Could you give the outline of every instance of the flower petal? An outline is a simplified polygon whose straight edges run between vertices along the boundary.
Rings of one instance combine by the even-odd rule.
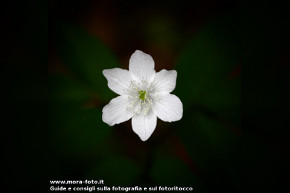
[[[166,94],[160,96],[154,100],[153,110],[156,116],[163,121],[168,122],[177,121],[181,119],[183,115],[183,107],[182,103],[178,97],[172,94]]]
[[[129,105],[129,101],[127,96],[123,95],[124,96],[119,96],[111,100],[110,103],[105,106],[102,111],[103,112],[102,117],[103,121],[109,125],[111,126],[124,122],[128,120],[133,116],[133,112],[132,111],[128,111],[127,108]]]
[[[159,93],[159,92],[164,93],[164,92],[168,93],[172,92],[175,88],[176,84],[177,72],[174,70],[166,71],[168,70],[161,70],[160,72],[156,73],[155,78],[152,84],[153,87],[155,91]]]
[[[156,127],[157,122],[157,118],[155,114],[152,112],[144,116],[143,114],[135,115],[132,119],[132,127],[134,132],[139,136],[142,141],[146,141],[152,134]]]
[[[132,54],[132,55],[129,61],[129,70],[132,76],[133,80],[140,82],[140,81],[144,80],[148,82],[149,83],[153,82],[155,75],[156,71],[155,73],[154,66],[155,66],[153,58],[149,55],[141,51],[137,50]]]
[[[129,87],[132,80],[130,72],[127,70],[122,69],[118,68],[115,68],[111,69],[103,70],[103,74],[106,78],[108,81],[108,86],[111,90],[120,95],[127,94],[127,90]]]

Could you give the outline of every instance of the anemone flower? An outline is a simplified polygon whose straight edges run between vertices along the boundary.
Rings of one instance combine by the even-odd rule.
[[[177,72],[174,70],[166,70],[164,69],[156,73],[154,66],[155,66],[153,58],[149,55],[137,49],[132,55],[129,61],[129,71],[124,69],[116,68],[103,70],[103,74],[108,81],[108,87],[120,96],[113,99],[102,110],[103,113],[102,118],[104,122],[111,126],[124,122],[132,118],[132,127],[134,132],[139,136],[142,141],[146,141],[151,136],[157,125],[157,117],[163,121],[168,122],[179,121],[183,115],[183,107],[182,103],[178,97],[170,93],[175,89],[176,84]]]

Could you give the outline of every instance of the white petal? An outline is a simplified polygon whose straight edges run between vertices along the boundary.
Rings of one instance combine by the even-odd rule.
[[[102,118],[104,122],[111,126],[124,122],[128,120],[133,116],[133,112],[126,109],[129,105],[129,101],[127,96],[123,95],[124,96],[119,96],[111,100],[110,103],[105,106],[102,111],[103,113]]]
[[[158,97],[154,100],[153,109],[154,112],[157,117],[163,121],[168,122],[177,121],[181,119],[183,115],[183,107],[182,103],[178,97],[172,94],[166,94]]]
[[[152,112],[144,116],[143,114],[135,115],[132,119],[132,127],[134,132],[139,136],[142,141],[146,141],[152,134],[156,127],[157,121],[157,117]]]
[[[115,68],[111,69],[103,70],[103,74],[106,78],[108,81],[108,86],[111,90],[120,95],[126,94],[128,89],[132,80],[130,72],[127,70],[122,69],[118,68]]]
[[[129,70],[132,76],[133,80],[140,81],[144,80],[150,83],[154,80],[155,74],[154,66],[155,66],[153,58],[149,55],[144,53],[144,52],[137,50],[132,54],[132,55],[129,61]]]
[[[152,84],[153,87],[156,92],[161,92],[161,93],[165,92],[168,93],[172,92],[175,88],[176,84],[177,72],[174,70],[166,71],[168,70],[161,70],[160,72],[156,73],[155,78]]]

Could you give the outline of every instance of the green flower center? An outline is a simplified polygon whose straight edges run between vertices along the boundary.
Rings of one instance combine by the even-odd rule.
[[[139,92],[138,90],[139,96],[139,98],[144,101],[146,98],[146,91],[140,90]]]

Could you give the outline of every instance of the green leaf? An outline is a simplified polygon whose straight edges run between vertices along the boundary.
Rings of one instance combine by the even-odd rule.
[[[239,156],[238,153],[240,141],[240,137],[232,126],[240,126],[241,104],[241,81],[240,76],[231,76],[237,68],[240,61],[239,50],[239,29],[235,19],[226,16],[217,18],[205,25],[187,45],[181,53],[177,65],[178,74],[176,92],[181,99],[184,105],[184,115],[181,121],[178,122],[179,128],[177,130],[191,158],[205,179],[209,188],[214,192],[226,191],[227,192],[238,192],[240,188],[239,170],[237,165]]]
[[[239,35],[236,21],[228,17],[223,18],[218,18],[205,25],[192,40],[191,39],[180,54],[177,64],[178,77],[177,80],[176,93],[181,99],[184,105],[184,109],[186,110],[195,106],[201,106],[206,107],[212,111],[230,120],[235,119],[235,123],[239,124],[239,111],[236,110],[240,108],[241,88],[240,79],[237,77],[229,78],[230,73],[236,69],[240,59],[239,56]]]
[[[61,58],[68,69],[70,71],[82,82],[97,92],[100,97],[104,100],[110,100],[114,95],[112,91],[110,91],[107,85],[107,81],[101,72],[105,69],[118,67],[118,62],[109,50],[95,37],[91,35],[84,29],[76,26],[70,25],[64,22],[59,22],[56,28],[55,35],[57,48]]]
[[[220,119],[236,126],[237,127],[241,127],[241,94],[242,96],[241,89],[241,78],[236,78],[232,80],[221,81],[220,85],[217,86],[209,91],[207,95],[206,95],[196,104],[210,110],[212,112],[219,116]]]
[[[135,185],[137,181],[140,176],[141,172],[140,168],[131,160],[129,158],[115,155],[113,156],[107,157],[103,159],[100,163],[87,174],[87,176],[94,179],[98,179],[100,178],[104,180],[106,186],[118,186],[120,185],[125,186]]]
[[[93,96],[86,87],[70,77],[62,75],[51,75],[49,79],[49,111],[48,113],[51,143],[51,148],[60,154],[64,155],[73,156],[86,154],[93,157],[99,152],[98,145],[108,137],[113,128],[102,122],[102,109],[92,106],[88,106],[85,104],[93,100]]]
[[[155,158],[153,167],[150,173],[150,176],[155,184],[157,185],[168,186],[177,186],[192,187],[194,191],[199,192],[206,192],[204,186],[202,182],[196,175],[185,163],[178,159],[173,157],[167,156],[161,154],[157,154],[156,158]]]
[[[59,104],[66,105],[82,105],[83,103],[88,101],[92,99],[92,95],[86,87],[75,80],[65,75],[50,75],[49,80],[49,98],[50,104],[54,104],[61,105]]]
[[[99,147],[102,142],[106,140],[112,130],[112,127],[110,127],[106,124],[102,122],[102,114],[101,109],[83,109],[76,107],[68,107],[64,109],[55,107],[50,109],[49,120],[49,126],[51,130],[51,144],[55,151],[63,155],[72,156],[79,156],[84,155],[94,157],[99,154],[103,150]]]
[[[181,138],[191,158],[201,172],[205,177],[206,180],[211,184],[212,188],[216,190],[218,189],[226,191],[224,185],[227,184],[227,189],[233,192],[239,191],[239,168],[237,164],[238,163],[239,155],[238,151],[240,143],[240,137],[233,131],[227,128],[222,124],[204,115],[204,114],[193,111],[184,115],[183,119],[178,124],[180,125],[178,131]]]

